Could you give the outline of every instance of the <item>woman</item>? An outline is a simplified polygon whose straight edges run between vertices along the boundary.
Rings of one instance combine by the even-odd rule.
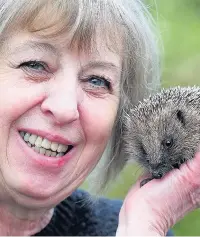
[[[91,205],[85,205],[85,199],[91,199],[90,195],[77,189],[101,159],[103,152],[110,153],[105,164],[110,164],[109,169],[104,168],[102,176],[106,177],[106,182],[112,176],[113,170],[117,173],[126,162],[121,151],[120,137],[123,126],[123,115],[129,111],[129,105],[134,104],[149,93],[149,89],[159,84],[158,58],[156,44],[156,39],[152,30],[151,19],[142,3],[131,0],[116,1],[112,0],[98,0],[93,1],[83,0],[72,1],[60,0],[33,0],[0,0],[0,18],[1,26],[0,33],[1,47],[0,80],[0,132],[2,137],[0,145],[1,165],[0,185],[1,191],[0,198],[1,202],[0,229],[0,235],[115,235],[117,229],[123,234],[122,228],[129,230],[129,224],[125,226],[123,220],[123,211],[129,201],[124,201],[118,225],[118,217],[122,202],[102,199]],[[112,149],[108,150],[108,143]],[[134,215],[138,215],[137,210]]]
[[[0,125],[2,137],[0,146],[1,162],[1,202],[0,235],[114,235],[117,228],[118,215],[121,203],[117,203],[115,207],[111,208],[114,203],[101,200],[99,206],[85,208],[81,202],[86,199],[87,194],[74,192],[98,163],[109,141],[111,136],[119,138],[122,124],[123,113],[128,112],[128,105],[135,103],[147,93],[147,84],[159,79],[157,68],[158,61],[154,35],[151,30],[150,17],[144,16],[146,8],[138,1],[116,1],[112,0],[96,1],[81,0],[77,1],[55,0],[33,0],[2,0],[0,5],[1,39],[0,90]],[[116,147],[109,157],[118,152],[120,146],[113,138],[111,147]],[[111,170],[119,163],[124,163],[122,159],[118,157]],[[99,210],[104,218],[100,223]]]

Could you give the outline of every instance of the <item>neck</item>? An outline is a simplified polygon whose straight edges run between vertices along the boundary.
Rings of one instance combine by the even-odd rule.
[[[1,206],[0,204],[0,236],[4,235],[5,236],[13,236],[20,235],[25,236],[23,235],[29,236],[37,233],[41,231],[50,221],[52,217],[53,213],[53,209],[40,211],[30,210],[23,208],[19,206],[10,207],[5,205],[6,204],[2,204]]]

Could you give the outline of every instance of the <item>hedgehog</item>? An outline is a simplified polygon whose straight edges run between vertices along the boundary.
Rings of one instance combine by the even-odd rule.
[[[129,115],[126,116],[125,123],[124,136],[125,150],[129,160],[135,160],[147,171],[151,174],[151,178],[142,181],[139,186],[142,186],[153,179],[159,179],[173,169],[178,168],[184,163],[193,158],[198,148],[200,141],[200,87],[195,86],[189,87],[182,87],[181,86],[164,89],[142,101],[136,106],[131,109]]]

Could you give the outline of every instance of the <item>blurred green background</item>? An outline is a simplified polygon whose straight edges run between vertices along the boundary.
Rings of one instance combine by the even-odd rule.
[[[164,55],[163,62],[164,60],[162,80],[162,86],[165,87],[180,85],[184,86],[189,85],[200,85],[200,5],[200,0],[146,0],[150,10],[154,16],[159,26],[164,47]],[[123,171],[118,180],[109,191],[106,196],[113,198],[124,198],[131,185],[135,182],[141,171],[139,167],[135,165],[128,165]],[[200,209],[191,213],[174,226],[175,235],[184,236],[200,236]]]

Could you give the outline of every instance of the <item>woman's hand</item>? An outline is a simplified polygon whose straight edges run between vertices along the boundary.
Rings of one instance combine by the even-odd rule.
[[[132,189],[130,190],[125,199],[119,215],[119,223],[116,235],[118,236],[123,235],[149,235],[153,236],[158,235],[166,235],[167,231],[179,220],[189,212],[199,207],[200,203],[200,152],[198,152],[193,160],[191,160],[184,164],[178,169],[173,170],[160,180],[152,180],[140,188],[140,183],[144,178],[140,179]]]

